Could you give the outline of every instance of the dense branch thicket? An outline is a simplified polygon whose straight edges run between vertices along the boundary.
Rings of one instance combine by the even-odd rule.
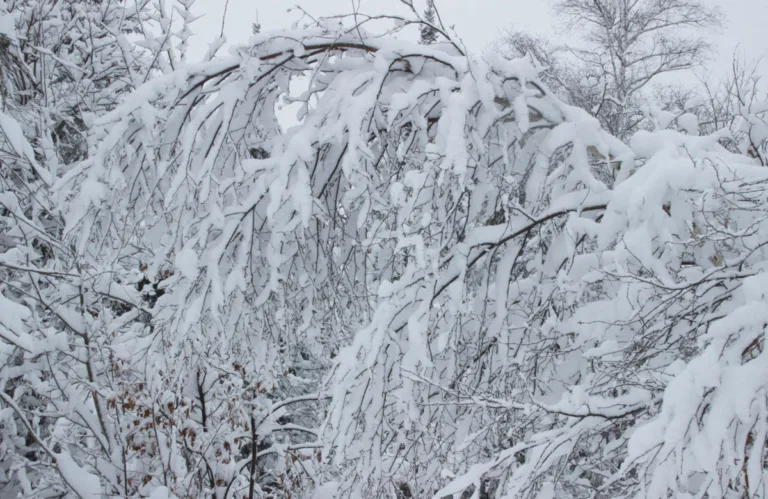
[[[466,56],[460,43],[409,7],[411,17],[357,17],[356,26],[326,20],[302,29],[258,34],[230,55],[192,64],[178,56],[192,19],[189,0],[176,6],[185,22],[180,32],[160,7],[122,11],[112,25],[102,18],[103,40],[81,36],[93,47],[113,47],[104,59],[107,100],[68,92],[68,78],[45,79],[52,88],[94,106],[64,108],[74,124],[65,142],[52,139],[53,120],[37,128],[25,112],[51,117],[43,94],[14,104],[15,114],[2,114],[3,155],[0,353],[0,491],[4,496],[237,498],[272,497],[764,497],[764,449],[768,427],[764,368],[767,172],[749,150],[766,152],[768,103],[739,107],[741,130],[730,153],[720,143],[729,131],[703,135],[671,130],[636,133],[627,144],[607,133],[587,111],[564,104],[545,87],[530,60]],[[435,44],[410,43],[394,36],[404,26],[426,24],[441,35]],[[39,55],[60,71],[89,64],[42,47]],[[300,106],[297,122],[288,128],[276,114],[285,101]],[[82,3],[82,22],[118,3]],[[393,32],[365,31],[376,23],[396,21]],[[25,57],[20,37],[6,57]],[[72,76],[72,85],[90,85],[94,77]]]

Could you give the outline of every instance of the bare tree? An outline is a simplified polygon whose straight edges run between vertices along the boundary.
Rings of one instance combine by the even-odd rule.
[[[719,28],[721,16],[718,9],[708,7],[696,0],[558,0],[555,5],[557,15],[563,20],[570,31],[580,36],[584,44],[579,46],[571,45],[556,48],[539,39],[515,34],[507,35],[502,43],[518,56],[524,51],[542,60],[549,66],[549,78],[572,103],[588,110],[613,134],[625,140],[636,130],[644,118],[640,96],[642,90],[659,75],[692,68],[702,63],[710,51],[710,45],[703,35],[703,30]]]
[[[556,12],[566,20],[570,29],[578,28],[588,46],[581,48],[569,48],[569,52],[590,69],[599,68],[602,78],[600,85],[603,96],[594,114],[600,117],[609,131],[623,139],[635,129],[642,119],[637,99],[639,92],[658,75],[691,68],[701,63],[708,54],[710,46],[700,31],[720,27],[720,14],[717,9],[709,8],[695,0],[560,0],[556,5]]]

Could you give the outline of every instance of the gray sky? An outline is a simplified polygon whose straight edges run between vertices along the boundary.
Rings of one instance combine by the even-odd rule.
[[[498,37],[502,30],[511,27],[565,40],[551,15],[550,0],[435,0],[446,24],[455,26],[457,32],[471,51],[479,52]],[[765,31],[768,18],[768,0],[701,0],[706,3],[719,6],[726,15],[726,26],[722,34],[712,33],[712,41],[718,51],[708,69],[714,75],[721,75],[729,69],[733,53],[737,48],[748,60],[765,56],[761,65],[762,72],[768,79],[768,38]],[[353,0],[233,0],[229,0],[225,25],[225,33],[228,43],[236,44],[246,42],[251,34],[251,26],[257,17],[265,30],[287,27],[299,17],[299,12],[287,12],[290,7],[298,4],[315,17],[332,14],[352,12]],[[192,26],[196,34],[192,47],[196,54],[204,53],[208,41],[219,34],[226,0],[197,0],[193,7],[196,13],[204,16]],[[402,11],[399,0],[354,0],[361,10],[368,13]],[[414,4],[424,6],[427,0],[414,0]]]

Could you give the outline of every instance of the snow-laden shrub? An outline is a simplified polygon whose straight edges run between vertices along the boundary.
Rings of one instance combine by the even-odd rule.
[[[641,497],[761,495],[765,430],[763,359],[765,172],[750,156],[730,153],[717,143],[723,134],[699,137],[668,130],[637,133],[627,146],[605,132],[585,111],[565,105],[544,88],[531,61],[469,56],[446,32],[439,43],[425,46],[328,22],[311,28],[260,34],[227,56],[193,64],[169,63],[117,105],[94,117],[85,138],[86,155],[61,170],[38,164],[51,181],[39,187],[62,227],[46,240],[47,258],[21,242],[2,254],[3,281],[2,422],[15,425],[17,440],[1,449],[13,462],[3,479],[31,495],[50,490],[78,495],[260,497]],[[20,240],[39,220],[39,210],[16,209],[18,193],[3,193],[3,204]],[[277,117],[283,103],[298,103],[298,117],[290,128]]]

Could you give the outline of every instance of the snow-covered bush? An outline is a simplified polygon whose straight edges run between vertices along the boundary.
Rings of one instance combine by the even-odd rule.
[[[66,179],[82,179],[77,163],[88,160],[95,144],[90,126],[154,73],[160,73],[178,59],[170,44],[185,45],[187,21],[178,23],[182,31],[173,36],[162,4],[150,8],[150,1],[124,2],[119,0],[81,1],[18,0],[0,3],[0,62],[3,104],[0,119],[0,280],[2,291],[0,311],[0,487],[2,497],[120,494],[133,495],[141,483],[141,477],[131,479],[125,463],[126,442],[115,432],[108,415],[116,407],[108,400],[119,375],[108,367],[116,331],[124,324],[129,331],[142,329],[131,321],[142,316],[140,296],[129,281],[128,267],[138,268],[138,263],[110,250],[128,239],[78,239],[76,214],[70,207],[76,203]],[[177,10],[186,21],[191,1],[180,2]],[[98,185],[89,184],[89,195],[99,197]],[[114,235],[115,225],[101,233],[108,238]],[[161,33],[164,44],[154,42]]]
[[[36,183],[3,191],[3,241],[14,241],[0,256],[3,284],[0,416],[10,436],[0,438],[4,490],[32,495],[191,497],[637,497],[762,495],[765,430],[763,344],[766,174],[754,158],[724,150],[720,135],[696,136],[669,130],[636,133],[628,146],[606,133],[586,111],[563,104],[544,87],[530,61],[468,56],[446,31],[437,44],[423,45],[331,21],[296,30],[260,34],[225,57],[183,64],[163,40],[146,35],[131,50],[153,54],[128,96],[90,115],[81,153],[57,168],[3,121],[3,135]],[[299,107],[296,123],[287,128],[277,116],[285,102]],[[595,157],[612,172],[610,186],[595,176]],[[744,112],[756,138],[762,108]],[[161,11],[150,10],[160,28],[170,32]],[[399,27],[420,22],[394,16]],[[56,230],[41,227],[48,216]]]

